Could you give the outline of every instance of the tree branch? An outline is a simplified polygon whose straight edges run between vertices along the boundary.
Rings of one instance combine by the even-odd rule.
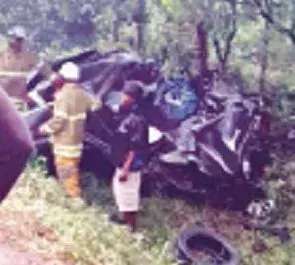
[[[221,63],[223,61],[223,57],[220,45],[220,43],[216,36],[213,38],[213,43],[215,48],[216,54],[218,58],[218,59]]]
[[[198,46],[197,53],[197,71],[203,75],[206,71],[207,73],[208,67],[207,63],[208,57],[208,36],[207,29],[205,29],[204,25],[204,21],[201,21],[197,24],[196,29],[196,34]]]
[[[228,58],[231,52],[232,42],[236,34],[237,30],[237,23],[236,25],[237,13],[236,4],[237,4],[236,0],[227,0],[230,4],[232,13],[232,18],[231,29],[227,36],[225,40],[225,44],[223,52],[222,51],[220,43],[216,36],[214,36],[213,41],[213,42],[218,59],[221,64],[222,71],[226,70],[225,69]]]
[[[292,25],[291,28],[290,28],[283,26],[280,22],[275,20],[275,19],[268,11],[263,8],[261,0],[253,0],[254,3],[259,10],[259,14],[280,33],[287,36],[291,41],[294,46],[295,44],[295,33]],[[267,7],[269,7],[269,3],[265,3],[267,4]],[[294,23],[293,21],[292,23]]]
[[[226,44],[224,53],[224,57],[223,57],[226,62],[229,55],[230,55],[231,49],[231,45],[234,38],[236,34],[237,30],[236,20],[237,16],[236,4],[236,0],[230,0],[231,7],[232,11],[232,19],[233,17],[232,24],[232,28],[226,40]]]

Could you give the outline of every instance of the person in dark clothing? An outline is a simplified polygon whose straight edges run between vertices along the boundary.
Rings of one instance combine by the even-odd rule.
[[[21,173],[24,169],[29,158],[33,150],[33,141],[29,130],[16,109],[12,104],[8,96],[4,90],[0,88],[0,160],[0,172],[1,176],[0,181],[0,201],[3,201],[6,197]]]
[[[137,103],[142,99],[142,89],[138,82],[126,82],[123,91],[120,107],[120,111],[126,114],[118,129],[118,138],[122,139],[123,145],[123,150],[121,158],[118,163],[113,179],[113,194],[120,214],[111,216],[111,221],[128,225],[132,231],[135,231],[137,224],[137,215],[139,208],[140,198],[141,171],[145,161],[145,155],[148,147],[148,127],[146,121],[137,109]]]

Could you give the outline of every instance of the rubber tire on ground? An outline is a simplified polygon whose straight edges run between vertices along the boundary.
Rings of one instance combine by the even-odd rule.
[[[208,238],[213,244],[209,246],[212,250],[217,252],[218,250],[213,247],[219,248],[223,248],[228,254],[228,258],[223,262],[217,265],[238,265],[240,261],[240,257],[238,253],[234,247],[223,238],[215,233],[202,228],[194,227],[190,227],[185,229],[178,235],[175,246],[176,248],[178,259],[182,261],[184,265],[204,265],[195,258],[194,258],[190,250],[189,244],[188,242],[194,238]]]

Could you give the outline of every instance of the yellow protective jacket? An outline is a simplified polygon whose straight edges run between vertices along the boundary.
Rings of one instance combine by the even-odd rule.
[[[53,111],[53,116],[51,119],[41,126],[40,130],[45,133],[49,134],[52,142],[54,154],[60,156],[71,158],[76,158],[81,156],[83,145],[83,140],[86,117],[88,111],[95,111],[101,107],[101,101],[93,96],[82,90],[78,84],[74,83],[66,83],[55,95]]]
[[[16,53],[9,49],[0,53],[0,72],[20,72],[27,73],[35,67],[38,63],[37,58],[35,55],[29,52],[23,51]],[[0,78],[0,86],[3,87],[9,96],[18,99],[24,99],[26,95],[26,77],[13,77],[1,75]]]

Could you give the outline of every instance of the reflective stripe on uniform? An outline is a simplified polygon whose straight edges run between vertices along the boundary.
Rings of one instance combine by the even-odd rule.
[[[70,115],[63,111],[57,110],[54,111],[54,116],[60,117],[66,119],[68,119],[70,121],[85,120],[86,118],[86,113],[79,113],[74,115]]]
[[[82,153],[82,150],[78,151],[75,152],[56,149],[54,147],[54,155],[56,155],[68,158],[77,158],[81,157]]]
[[[76,157],[80,157],[82,153],[83,145],[83,144],[70,145],[54,144],[54,154],[57,155],[65,157],[74,158]]]
[[[56,147],[63,149],[65,149],[71,151],[79,150],[83,148],[83,144],[78,144],[68,145],[56,144]]]

